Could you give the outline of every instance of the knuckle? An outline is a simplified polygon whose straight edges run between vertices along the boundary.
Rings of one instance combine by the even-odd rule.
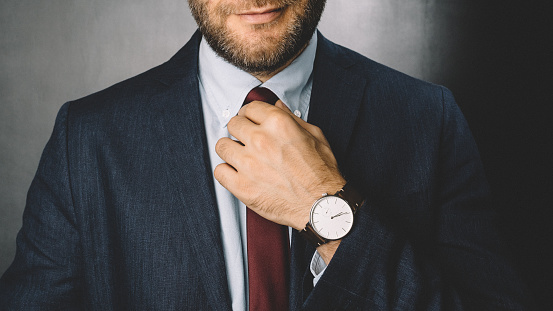
[[[224,177],[223,170],[224,172],[223,165],[225,164],[220,164],[216,166],[214,170],[214,176],[219,182],[223,183],[224,181]]]
[[[229,131],[233,129],[235,125],[236,121],[236,116],[233,117],[229,120],[227,124],[227,128]]]
[[[257,131],[252,133],[250,139],[252,144],[255,149],[262,150],[266,148],[267,144],[267,139],[265,135],[265,134],[262,133]]]
[[[218,155],[221,156],[224,152],[226,148],[225,142],[225,138],[224,140],[223,138],[218,140],[215,146],[215,150]]]
[[[292,123],[293,119],[291,116],[285,113],[279,113],[275,115],[275,122],[280,128],[289,126]]]
[[[311,131],[315,137],[321,139],[319,138],[324,137],[323,131],[317,126],[313,125],[312,126]]]
[[[333,153],[330,147],[325,144],[321,144],[323,145],[319,146],[319,149],[322,154],[327,157],[333,157]]]
[[[285,113],[281,111],[272,111],[268,118],[268,122],[271,127],[278,130],[286,127],[290,124],[291,117]]]

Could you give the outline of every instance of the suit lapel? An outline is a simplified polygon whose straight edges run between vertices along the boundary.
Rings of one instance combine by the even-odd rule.
[[[367,81],[364,77],[349,69],[355,65],[354,60],[341,56],[335,45],[318,33],[318,47],[313,72],[313,86],[308,117],[308,122],[320,127],[330,144],[338,163],[343,163],[347,153],[351,135],[353,131]],[[291,310],[301,309],[312,289],[312,278],[309,267],[315,248],[305,242],[298,234],[294,234],[292,246],[291,275],[291,294],[290,298]]]
[[[179,229],[183,240],[191,251],[196,262],[210,306],[213,310],[230,310],[230,300],[220,232],[220,224],[213,183],[198,85],[198,47],[201,36],[198,31],[186,46],[166,64],[168,69],[159,76],[160,81],[169,87],[152,99],[156,107],[154,113],[159,114],[163,128],[159,138],[166,140],[166,176],[178,194],[181,205],[175,207],[177,216],[172,220],[172,225]]]
[[[308,117],[308,122],[321,128],[332,148],[334,154],[339,164],[344,159],[356,119],[366,83],[366,79],[349,69],[355,64],[352,60],[344,57],[339,54],[334,44],[329,41],[319,33],[317,52],[313,72],[313,86]]]

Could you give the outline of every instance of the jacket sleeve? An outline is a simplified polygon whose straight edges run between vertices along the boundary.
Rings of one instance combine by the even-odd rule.
[[[81,301],[82,278],[81,280],[79,238],[72,200],[67,155],[67,117],[69,104],[64,104],[57,117],[53,133],[43,152],[38,169],[27,196],[27,201],[23,217],[23,225],[17,237],[17,249],[14,261],[0,280],[0,310],[62,310],[83,309],[76,305]]]
[[[530,310],[526,291],[511,264],[503,252],[495,224],[494,210],[490,204],[488,187],[475,143],[462,114],[449,91],[442,87],[443,115],[438,160],[435,165],[433,193],[417,193],[393,200],[375,202],[368,198],[366,202],[358,211],[354,228],[342,242],[321,278],[308,296],[304,304],[305,310]],[[432,233],[424,235],[402,227],[394,216],[381,211],[390,210],[389,204],[402,204],[408,206],[420,204],[419,196],[431,196],[432,206],[428,207],[431,226],[427,230]]]

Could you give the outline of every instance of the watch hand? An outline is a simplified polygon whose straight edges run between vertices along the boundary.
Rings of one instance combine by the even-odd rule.
[[[341,216],[345,214],[349,214],[346,212],[342,212],[340,213],[339,213],[333,216],[331,216],[331,219],[333,219],[337,217]]]

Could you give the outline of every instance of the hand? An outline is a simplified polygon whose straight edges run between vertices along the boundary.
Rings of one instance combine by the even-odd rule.
[[[320,129],[293,115],[285,105],[280,101],[274,106],[259,101],[255,101],[242,107],[237,116],[233,117],[227,125],[230,134],[240,140],[238,142],[228,138],[221,138],[216,145],[216,153],[226,162],[217,166],[214,172],[215,178],[241,201],[261,216],[274,222],[292,227],[298,230],[303,229],[308,221],[311,205],[324,193],[335,193],[346,183],[338,169],[336,160],[325,137]]]

